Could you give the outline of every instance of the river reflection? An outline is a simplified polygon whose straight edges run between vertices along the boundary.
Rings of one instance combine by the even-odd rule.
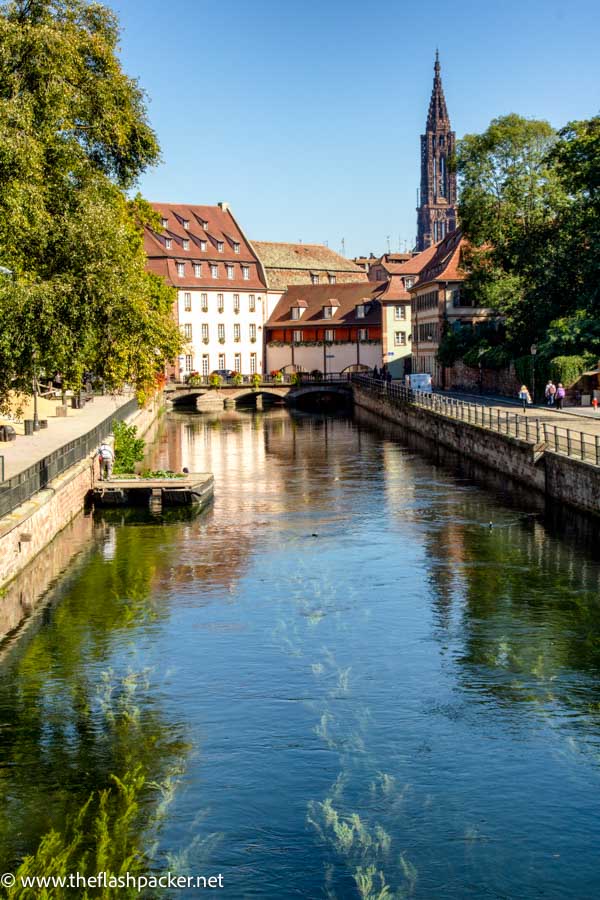
[[[322,418],[276,410],[264,414],[168,415],[148,456],[151,466],[215,472],[215,505],[196,519],[159,525],[108,516],[94,526],[86,559],[56,590],[52,603],[20,642],[8,646],[0,673],[0,788],[4,802],[0,828],[0,866],[9,867],[114,772],[140,763],[156,780],[176,771],[174,794],[147,865],[193,874],[223,873],[226,897],[380,898],[592,898],[600,887],[596,845],[600,832],[600,653],[599,566],[594,556],[595,531],[547,515],[538,500],[483,487],[396,430],[375,430],[369,417]],[[135,696],[136,729],[115,728],[106,712],[109,696]]]

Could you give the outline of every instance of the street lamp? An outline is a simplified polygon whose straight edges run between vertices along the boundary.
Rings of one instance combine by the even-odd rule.
[[[535,404],[535,357],[537,353],[537,346],[535,343],[531,345],[530,350],[532,361],[532,399]]]

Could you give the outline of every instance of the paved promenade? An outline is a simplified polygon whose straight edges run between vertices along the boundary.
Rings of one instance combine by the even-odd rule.
[[[39,431],[30,436],[18,435],[14,442],[0,442],[0,456],[4,456],[5,480],[9,478],[32,465],[59,448],[90,431],[133,397],[132,392],[116,395],[95,396],[94,400],[85,404],[81,410],[69,409],[65,418],[53,417],[48,419],[48,428]]]
[[[568,407],[561,411],[544,405],[527,406],[527,415],[563,429],[572,429],[592,435],[600,434],[600,410],[594,414],[593,408]],[[478,404],[496,409],[508,410],[518,413],[522,412],[521,404],[517,400],[496,396],[473,394],[454,391],[435,391],[440,395]]]

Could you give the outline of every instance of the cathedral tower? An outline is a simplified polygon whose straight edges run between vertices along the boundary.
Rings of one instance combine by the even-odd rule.
[[[451,129],[440,73],[439,53],[436,51],[433,88],[429,107],[425,134],[421,136],[421,172],[420,205],[417,210],[418,216],[417,250],[421,251],[441,240],[457,227],[456,200],[456,174],[448,170],[448,159],[453,155],[455,147],[455,134]]]

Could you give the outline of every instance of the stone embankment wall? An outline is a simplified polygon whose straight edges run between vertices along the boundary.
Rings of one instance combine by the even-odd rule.
[[[39,492],[8,515],[0,519],[0,589],[18,575],[69,523],[83,509],[86,496],[93,486],[97,468],[96,458],[94,454],[71,467],[51,482],[46,489]],[[128,417],[127,422],[137,425],[139,434],[145,434],[159,414],[161,407],[161,399],[157,397],[152,403]]]
[[[577,460],[546,450],[545,443],[532,443],[494,432],[478,426],[446,417],[432,410],[408,405],[400,407],[387,402],[354,385],[354,401],[356,405],[453,450],[492,469],[545,494],[549,497],[585,511],[600,514],[600,468],[589,463]]]

